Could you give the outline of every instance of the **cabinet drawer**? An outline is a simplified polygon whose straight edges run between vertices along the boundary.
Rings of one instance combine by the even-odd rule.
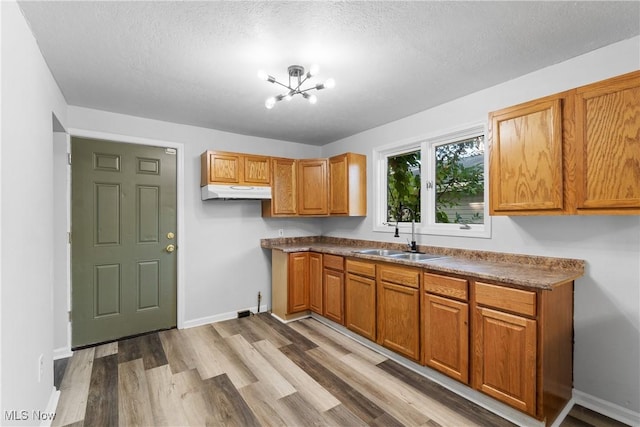
[[[415,288],[419,288],[420,280],[420,271],[415,269],[398,267],[387,265],[379,265],[379,279],[386,282],[394,283],[412,287]]]
[[[477,304],[500,309],[534,317],[536,316],[536,294],[535,292],[476,282],[475,285],[475,295]]]
[[[468,301],[468,280],[428,273],[424,273],[423,277],[425,290],[427,292],[443,296]]]
[[[329,254],[325,254],[323,258],[324,260],[324,267],[326,268],[330,268],[336,270],[343,271],[344,269],[344,260],[342,256],[331,255]]]
[[[347,259],[346,264],[346,270],[351,273],[370,277],[375,278],[375,267],[376,269],[375,263],[367,262],[360,261],[352,259]]]

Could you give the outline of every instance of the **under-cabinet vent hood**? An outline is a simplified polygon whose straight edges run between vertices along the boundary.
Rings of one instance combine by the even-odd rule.
[[[265,186],[253,186],[231,185],[207,185],[202,187],[201,188],[201,196],[202,200],[218,199],[227,200],[254,200],[271,199],[272,197],[271,187]]]

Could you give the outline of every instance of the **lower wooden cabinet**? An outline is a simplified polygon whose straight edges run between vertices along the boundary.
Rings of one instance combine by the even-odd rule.
[[[323,255],[319,253],[311,252],[309,254],[309,288],[310,296],[309,307],[312,311],[321,315],[324,313],[323,308]]]
[[[293,253],[289,254],[288,271],[288,287],[287,314],[308,310],[309,306],[309,252],[302,252],[300,253]]]
[[[536,393],[537,327],[536,320],[481,307],[476,307],[475,312],[474,340],[476,361],[474,380],[474,388],[479,390],[522,411],[534,416],[536,415]]]
[[[286,253],[274,249],[272,260],[272,312],[284,320],[292,320],[308,314],[310,310],[346,327],[350,330],[403,356],[421,363],[550,425],[572,397],[573,347],[573,281],[558,284],[551,290],[531,290],[515,288],[497,283],[485,283],[471,278],[447,276],[411,267],[310,252]]]
[[[445,276],[438,274],[424,273],[423,278],[424,290],[422,300],[422,327],[423,363],[465,384],[469,384],[469,306],[468,301],[468,281],[464,279]]]
[[[345,287],[345,326],[349,329],[372,341],[376,341],[376,296],[375,263],[366,262],[347,259],[346,264],[347,273]]]
[[[383,264],[378,266],[378,284],[377,323],[378,327],[377,342],[382,345],[404,356],[416,361],[420,361],[420,270]]]
[[[552,290],[532,291],[512,288],[480,282],[474,282],[475,302],[472,327],[473,359],[472,386],[477,389],[550,425],[572,397],[573,347],[573,282],[568,282],[555,286]]]
[[[324,303],[324,307],[323,316],[341,325],[345,325],[344,295],[345,285],[344,260],[342,256],[324,255],[323,291]]]

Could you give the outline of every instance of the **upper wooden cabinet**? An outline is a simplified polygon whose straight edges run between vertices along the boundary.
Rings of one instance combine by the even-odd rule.
[[[201,186],[212,184],[256,186],[272,186],[272,199],[262,201],[262,217],[321,216],[366,216],[367,205],[366,190],[366,156],[361,154],[347,153],[330,158],[304,159],[299,160],[211,150],[201,153]]]
[[[328,183],[327,169],[328,163],[327,159],[306,159],[297,161],[297,169],[298,175],[297,179],[298,187],[298,191],[297,195],[298,201],[298,214],[303,215],[324,215],[328,214],[327,193],[328,195]]]
[[[295,216],[297,213],[297,182],[296,178],[297,174],[297,161],[292,159],[282,158],[271,158],[272,168],[272,200],[262,200],[262,217],[283,216]]]
[[[576,189],[578,213],[600,213],[609,214],[640,213],[640,71],[578,88],[576,92],[576,135],[579,142],[577,149],[576,180],[579,184]]]
[[[228,184],[270,186],[271,175],[270,170],[270,158],[265,156],[261,156],[239,153],[235,153],[219,151],[207,151],[201,154],[201,186],[212,184]]]
[[[571,115],[573,103],[568,93],[563,93],[493,112],[489,114],[490,131],[489,159],[490,193],[490,210],[492,215],[501,214],[538,214],[561,213],[565,208],[564,188],[565,181],[563,159],[564,148],[571,140],[573,126],[568,119]]]
[[[366,216],[367,207],[366,190],[366,156],[360,154],[350,153],[347,153],[329,158],[329,215],[357,216]]]
[[[495,112],[489,114],[490,211],[492,215],[608,214],[640,214],[640,111],[640,70],[620,76]]]

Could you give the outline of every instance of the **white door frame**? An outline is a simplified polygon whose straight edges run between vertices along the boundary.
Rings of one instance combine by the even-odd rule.
[[[98,131],[74,128],[67,128],[68,146],[70,148],[70,138],[75,137],[106,140],[115,142],[171,148],[176,149],[177,153],[176,162],[176,183],[177,197],[176,204],[177,224],[176,243],[178,248],[176,252],[177,256],[177,327],[182,330],[184,324],[185,302],[185,271],[184,267],[186,258],[184,240],[185,232],[184,209],[184,144],[173,142],[147,138],[135,137]],[[67,176],[68,180],[67,185],[68,229],[70,232],[71,193],[70,189],[71,181],[70,170]],[[71,277],[68,273],[67,288],[67,311],[71,310]],[[67,331],[67,347],[70,354],[71,347],[71,323],[69,321]],[[69,255],[67,268],[69,272],[71,260]]]

